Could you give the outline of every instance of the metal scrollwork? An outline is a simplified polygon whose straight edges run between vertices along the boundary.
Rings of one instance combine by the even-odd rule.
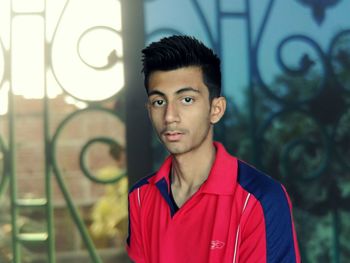
[[[304,93],[302,98],[288,98],[288,102],[289,104],[292,99],[301,99],[297,102],[303,103],[311,100],[317,96],[321,91],[323,87],[324,79],[324,73],[327,71],[326,66],[326,59],[321,49],[317,43],[309,37],[302,35],[293,35],[285,38],[280,42],[276,51],[277,55],[277,59],[278,63],[284,72],[294,78],[300,77],[307,80],[307,75],[312,75],[312,69],[316,67],[316,60],[311,59],[309,55],[304,53],[299,61],[299,64],[297,68],[293,68],[287,65],[283,58],[283,49],[289,44],[295,42],[300,42],[306,44],[311,47],[316,51],[317,56],[320,60],[320,65],[323,71],[314,73],[319,76],[319,80],[315,83],[311,82],[306,83],[309,85],[316,86],[311,88],[307,97]],[[260,82],[265,90],[268,86],[264,82],[260,76]],[[268,92],[271,97],[276,99],[276,93]],[[306,87],[288,87],[289,89],[296,88],[300,89],[304,89]],[[285,99],[283,103],[287,102]],[[305,91],[302,92],[305,93]]]
[[[121,179],[125,176],[125,174],[117,175],[115,177],[108,179],[101,179],[94,175],[93,174],[89,169],[87,164],[86,163],[86,155],[88,151],[89,147],[96,143],[100,143],[108,145],[111,145],[116,142],[115,140],[107,137],[98,137],[96,138],[90,139],[83,147],[80,154],[79,160],[81,169],[85,176],[95,183],[104,184],[109,184],[118,182]]]
[[[259,110],[262,104],[266,107],[264,112],[255,113],[258,118],[263,120],[255,134],[257,143],[256,148],[259,154],[260,165],[274,174],[282,173],[284,182],[295,200],[295,206],[302,211],[317,217],[321,217],[331,214],[331,227],[333,242],[331,246],[333,262],[340,262],[340,230],[341,222],[340,211],[350,211],[350,206],[345,204],[350,197],[344,193],[344,186],[340,180],[347,180],[350,156],[349,146],[350,138],[350,99],[349,95],[350,87],[350,30],[346,29],[339,32],[331,39],[328,50],[324,50],[316,40],[305,34],[295,34],[284,37],[278,44],[276,50],[277,66],[282,70],[281,74],[275,76],[271,83],[266,83],[262,76],[263,67],[259,63],[260,41],[265,32],[273,1],[269,1],[270,5],[265,14],[265,18],[258,34],[257,42],[253,44],[252,75],[255,81],[255,92],[263,97],[253,101]],[[306,1],[300,0],[299,2],[312,8],[314,19],[320,24],[324,21],[326,9],[339,3],[341,1]],[[305,49],[291,49],[289,45],[302,44]],[[269,103],[263,104],[263,99],[267,99]],[[307,187],[313,190],[306,193]],[[293,65],[290,61],[292,53]],[[310,254],[309,250],[303,254]]]
[[[112,110],[100,107],[101,106],[91,106],[91,107],[84,109],[76,111],[70,114],[60,123],[53,136],[52,143],[52,161],[54,170],[57,177],[62,177],[59,166],[57,160],[57,144],[59,140],[61,134],[65,127],[75,118],[80,115],[84,113],[91,112],[102,112],[106,114],[109,114],[115,118],[118,118],[116,112]],[[116,142],[113,138],[103,137],[97,137],[87,141],[80,152],[79,159],[82,170],[87,178],[95,182],[102,183],[110,183],[114,182],[118,180],[118,178],[113,178],[109,180],[101,180],[97,179],[94,175],[92,175],[87,166],[85,162],[85,156],[88,151],[88,149],[92,144],[97,143],[111,144]]]
[[[117,48],[107,51],[103,58],[105,62],[97,66],[95,61],[90,61],[82,52],[82,42],[88,44],[90,50],[97,47],[100,55],[103,51],[102,48],[103,42],[98,43],[99,39],[92,36],[103,33],[107,36],[116,38],[111,43],[119,43],[121,48],[121,40],[120,33],[110,25],[106,25],[94,26],[84,30],[80,20],[75,18],[73,24],[68,17],[73,15],[69,12],[70,6],[77,8],[75,1],[67,1],[62,11],[53,35],[51,46],[52,51],[50,60],[51,64],[52,72],[57,82],[64,91],[71,96],[81,101],[89,103],[93,103],[97,101],[104,101],[113,98],[124,85],[124,80],[122,76],[123,69],[122,60],[122,55]],[[92,94],[88,92],[82,93],[76,90],[77,87],[85,87],[86,91],[100,90]],[[69,41],[66,40],[65,34],[69,34]],[[96,50],[88,53],[92,54],[96,54]],[[70,70],[64,65],[70,65]],[[97,2],[88,2],[92,5]],[[89,37],[89,41],[83,41]]]
[[[326,132],[320,123],[312,117],[309,113],[297,108],[287,108],[270,115],[268,119],[263,123],[261,129],[256,133],[260,136],[259,141],[264,145],[268,144],[270,154],[265,153],[265,157],[262,157],[262,162],[265,167],[270,167],[271,163],[266,162],[275,162],[276,158],[280,158],[279,166],[283,176],[293,177],[294,180],[298,179],[305,181],[316,179],[323,175],[327,166],[331,152],[330,142]],[[306,165],[305,160],[313,159],[314,161]],[[282,144],[284,145],[280,153],[278,151]],[[275,156],[280,155],[280,157]]]
[[[82,41],[87,35],[92,34],[97,31],[98,31],[102,30],[110,33],[115,34],[121,39],[120,33],[114,29],[109,27],[103,26],[97,26],[91,28],[87,30],[80,36],[78,41],[77,44],[77,52],[81,60],[86,65],[96,70],[106,70],[111,68],[119,61],[117,60],[121,60],[122,56],[123,55],[119,54],[117,49],[112,49],[114,50],[110,51],[108,56],[105,65],[97,66],[93,65],[93,64],[88,62],[83,56],[80,51],[80,45]]]
[[[206,32],[210,42],[210,44],[217,53],[220,54],[219,44],[217,40],[216,41],[213,35],[212,30],[210,30],[209,24],[199,3],[198,0],[191,0],[191,2],[197,12],[199,18],[202,23],[203,27]],[[216,3],[217,5],[219,4],[217,3]]]
[[[350,76],[350,30],[343,30],[336,35],[331,42],[328,54],[332,67],[332,73],[334,76],[336,81],[336,85],[340,87],[344,92],[350,92],[350,79],[349,74]]]
[[[300,3],[311,8],[312,10],[313,17],[317,24],[321,25],[325,19],[325,15],[326,9],[336,5],[341,1],[339,0],[321,0],[323,1],[315,0],[296,0]]]
[[[51,160],[54,173],[61,191],[65,199],[67,205],[70,211],[72,217],[75,222],[78,229],[85,243],[89,249],[90,255],[95,262],[101,262],[101,260],[97,254],[94,246],[85,226],[84,225],[78,211],[73,202],[73,200],[69,192],[60,168],[57,159],[57,145],[61,134],[65,128],[72,120],[76,118],[80,115],[89,112],[101,112],[112,116],[118,119],[116,112],[112,110],[108,109],[95,105],[96,106],[91,106],[85,109],[79,110],[72,113],[65,117],[65,119],[61,121],[52,138],[51,147]],[[89,147],[94,143],[98,142],[110,144],[116,141],[112,138],[104,137],[99,137],[88,140],[82,148],[79,157],[80,165],[83,173],[86,177],[94,182],[105,184],[116,182],[122,178],[125,174],[119,176],[108,180],[101,180],[92,174],[86,164],[84,159]]]

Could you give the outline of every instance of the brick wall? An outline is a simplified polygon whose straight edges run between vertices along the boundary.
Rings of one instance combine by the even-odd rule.
[[[90,139],[103,136],[112,138],[125,146],[125,131],[124,122],[105,112],[86,112],[78,115],[65,126],[57,141],[56,158],[59,169],[75,205],[83,212],[86,221],[88,221],[89,209],[104,192],[104,186],[96,184],[85,177],[79,166],[79,154],[84,144]],[[45,167],[43,113],[44,109],[42,100],[26,99],[20,96],[15,96],[15,123],[16,157],[16,175],[18,187],[18,197],[23,198],[40,198],[45,196]],[[52,175],[53,201],[55,208],[56,241],[58,250],[71,250],[83,247],[81,241],[68,212],[60,189],[53,173]],[[49,109],[50,115],[50,137],[56,132],[59,124],[71,113],[77,111],[76,106],[65,103],[63,95],[50,100]],[[102,167],[115,164],[108,153],[108,147],[101,144],[94,144],[90,149],[87,160],[89,166],[95,175]],[[0,135],[7,146],[9,137],[8,124],[8,115],[0,116]],[[112,109],[114,101],[103,103],[106,108]]]

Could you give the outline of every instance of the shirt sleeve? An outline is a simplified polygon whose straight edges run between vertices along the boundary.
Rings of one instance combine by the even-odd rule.
[[[242,230],[240,238],[239,253],[237,262],[246,262],[289,263],[300,263],[300,256],[291,210],[291,202],[284,188],[281,184],[277,190],[266,194],[258,199],[254,196],[251,196],[250,204],[248,203],[247,208],[242,217],[246,219],[242,223]]]
[[[138,263],[146,263],[144,256],[142,242],[142,238],[140,224],[140,205],[138,201],[139,199],[138,197],[140,189],[138,188],[129,194],[129,234],[127,240],[127,247],[126,245],[127,252],[132,261]]]

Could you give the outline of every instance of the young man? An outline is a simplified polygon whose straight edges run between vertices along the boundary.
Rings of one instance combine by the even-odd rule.
[[[225,111],[226,103],[225,98],[221,96],[221,83],[220,60],[213,52],[196,39],[186,36],[172,36],[153,43],[143,50],[143,69],[148,97],[148,112],[158,137],[171,154],[157,172],[141,180],[132,187],[129,194],[129,233],[127,249],[131,259],[138,263],[145,262],[149,263],[214,262],[300,262],[300,258],[291,213],[291,206],[287,193],[281,184],[227,153],[221,144],[213,141],[213,127],[221,118]]]

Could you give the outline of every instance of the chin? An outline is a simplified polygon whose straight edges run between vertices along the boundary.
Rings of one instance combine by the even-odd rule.
[[[166,145],[166,147],[169,153],[174,155],[178,155],[186,153],[191,151],[191,147],[187,147],[178,145]]]
[[[184,152],[185,151],[183,151],[180,149],[176,147],[167,147],[168,152],[171,154],[180,154]]]
[[[182,148],[180,145],[175,145],[175,143],[164,143],[163,141],[163,143],[167,150],[170,154],[180,154],[184,152],[183,146]]]

